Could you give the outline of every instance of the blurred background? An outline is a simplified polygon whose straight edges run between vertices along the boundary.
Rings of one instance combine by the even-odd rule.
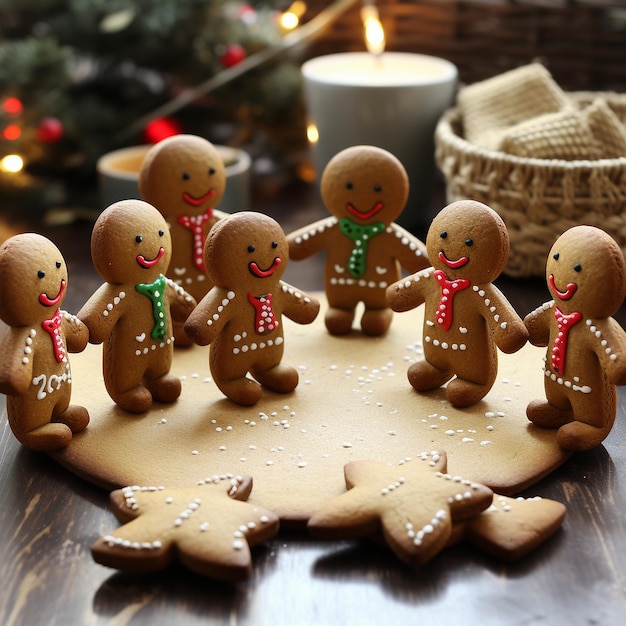
[[[310,163],[299,68],[306,59],[328,53],[365,49],[360,1],[204,0],[0,0],[0,214],[6,219],[40,219],[59,206],[76,212],[98,210],[96,163],[101,154],[124,146],[155,142],[179,132],[200,134],[215,143],[244,149],[251,155],[254,186],[260,196],[274,193],[295,180],[310,184],[317,176]],[[567,90],[626,90],[626,7],[624,2],[603,2],[599,0],[378,0],[376,4],[389,50],[420,52],[443,57],[457,65],[461,83],[471,83],[535,60],[544,62],[558,83]]]

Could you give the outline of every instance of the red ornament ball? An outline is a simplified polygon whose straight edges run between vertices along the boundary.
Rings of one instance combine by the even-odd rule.
[[[62,122],[56,118],[52,117],[48,117],[41,120],[38,125],[36,131],[37,138],[42,142],[48,144],[53,144],[59,141],[63,137],[64,129]]]
[[[246,58],[246,50],[239,44],[229,44],[219,57],[221,64],[226,68],[234,66],[238,64]]]
[[[167,138],[181,133],[181,125],[176,119],[168,117],[163,118],[158,118],[148,122],[144,129],[144,139],[146,143],[155,144]]]

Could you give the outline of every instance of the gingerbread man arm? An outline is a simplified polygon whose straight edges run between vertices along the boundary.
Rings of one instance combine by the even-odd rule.
[[[294,260],[301,260],[309,257],[326,248],[327,249],[329,236],[334,230],[338,228],[336,217],[328,217],[297,230],[287,236],[290,258]]]
[[[395,223],[389,225],[385,235],[388,240],[392,254],[400,264],[403,269],[410,273],[414,273],[431,266],[424,243],[408,231]]]
[[[208,223],[208,226],[209,230],[220,220],[225,218],[229,216],[229,214],[223,211],[217,210],[219,209],[214,209],[213,211],[213,215],[211,219]]]
[[[170,310],[172,319],[178,322],[184,322],[195,308],[197,304],[194,298],[172,280],[167,279],[167,285],[171,295],[170,304]]]
[[[0,354],[4,355],[0,362],[0,393],[7,395],[19,395],[25,392],[30,384],[32,377],[32,356],[31,347],[34,331],[27,327],[8,328],[0,343]]]
[[[185,332],[196,344],[204,346],[212,343],[229,321],[229,306],[235,298],[235,292],[222,287],[213,287],[189,315],[184,325]]]
[[[281,288],[283,308],[283,314],[290,319],[299,324],[308,324],[313,322],[319,313],[320,304],[317,299],[302,292],[285,282],[281,281]]]
[[[63,322],[62,328],[68,352],[75,353],[82,352],[85,348],[89,339],[89,328],[76,316],[62,310]]]
[[[525,317],[523,321],[528,331],[528,338],[531,344],[541,347],[545,347],[549,344],[550,322],[551,312],[554,305],[554,301],[548,301],[539,306]]]
[[[610,381],[616,385],[626,385],[626,333],[613,317],[600,320],[585,320],[586,325],[593,343],[593,348],[601,365]]]
[[[472,287],[481,299],[484,306],[482,313],[492,333],[496,344],[504,353],[514,353],[524,345],[528,339],[528,331],[523,322],[512,306],[496,286],[490,284]]]
[[[433,282],[429,280],[432,276],[432,269],[429,268],[395,282],[386,289],[386,298],[389,305],[394,311],[401,312],[407,311],[417,307],[425,302],[428,292],[428,284]]]
[[[100,344],[110,335],[115,325],[123,314],[126,295],[123,286],[108,283],[104,283],[82,307],[77,316],[89,329],[89,342],[93,344]]]

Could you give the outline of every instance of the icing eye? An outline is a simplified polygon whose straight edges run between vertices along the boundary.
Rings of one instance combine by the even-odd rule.
[[[447,231],[443,231],[440,233],[440,237],[443,239],[446,239],[448,235]]]
[[[255,246],[253,245],[249,245],[247,249],[249,253],[253,253],[255,250]]]
[[[40,279],[44,278],[45,276],[45,272],[43,270],[39,270],[37,274]]]
[[[278,247],[278,243],[279,242],[273,241],[271,245],[272,248],[274,249]]]
[[[55,264],[57,269],[60,269],[62,264],[60,261],[56,261],[56,263]]]
[[[558,252],[554,254],[553,257],[554,260],[558,260],[560,255],[559,254]]]
[[[353,189],[353,183],[351,182],[347,182],[346,185],[346,189],[350,190]]]
[[[469,238],[465,240],[465,244],[469,247],[470,247],[474,244],[473,239]]]
[[[189,173],[185,172],[182,175],[182,179],[185,180],[189,180],[191,177]]]
[[[144,238],[140,235],[138,235],[135,237],[135,241],[138,243],[141,243],[143,239]]]
[[[216,171],[215,168],[211,167],[210,169],[209,167],[209,175],[214,175]]]
[[[382,189],[381,185],[377,185],[379,184],[375,185],[373,189],[374,189],[375,192],[379,192],[383,190]]]
[[[160,229],[158,232],[158,233],[161,238],[164,234],[164,231]]]
[[[578,263],[573,266],[574,271],[579,272],[583,269],[582,268],[581,264]]]

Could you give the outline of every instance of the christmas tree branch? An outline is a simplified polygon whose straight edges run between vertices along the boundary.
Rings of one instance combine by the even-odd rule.
[[[255,53],[234,66],[227,68],[193,88],[186,91],[160,107],[143,116],[120,132],[116,138],[117,142],[122,142],[141,132],[149,121],[154,119],[171,115],[203,96],[227,84],[233,80],[256,68],[297,45],[317,36],[331,24],[335,19],[360,0],[337,0],[332,4],[323,10],[314,18],[302,26],[284,36],[279,42]]]

